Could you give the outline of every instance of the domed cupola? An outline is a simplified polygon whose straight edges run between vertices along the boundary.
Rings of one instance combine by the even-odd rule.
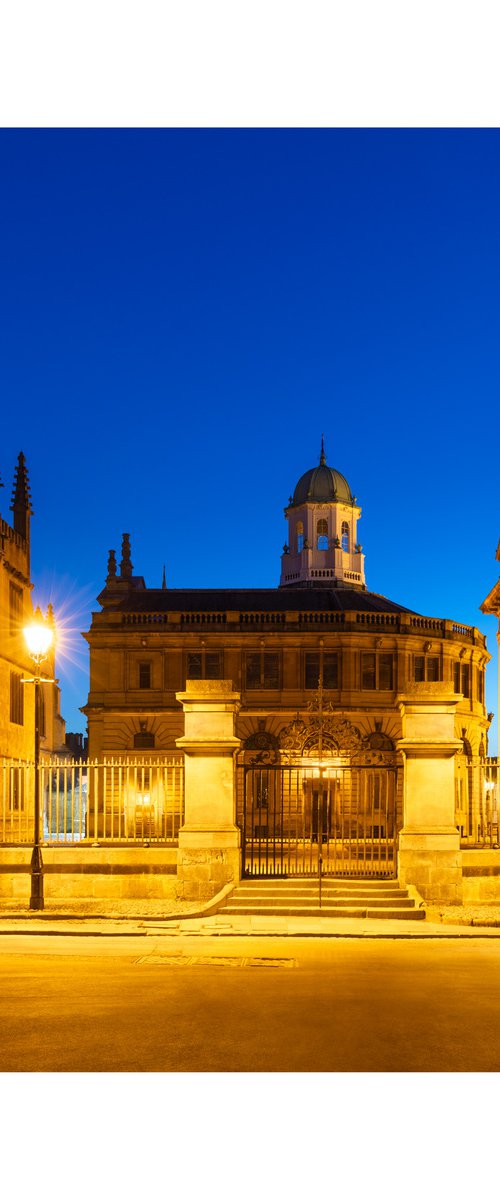
[[[345,477],[327,464],[322,437],[319,465],[305,472],[298,481],[285,512],[289,528],[289,537],[282,556],[281,587],[312,586],[343,587],[365,589],[364,558],[357,540],[357,524],[361,511]]]
[[[320,503],[328,503],[336,501],[341,501],[351,505],[356,499],[352,496],[348,482],[342,474],[326,464],[323,441],[319,465],[311,469],[301,476],[296,486],[290,507],[301,505],[307,502]]]

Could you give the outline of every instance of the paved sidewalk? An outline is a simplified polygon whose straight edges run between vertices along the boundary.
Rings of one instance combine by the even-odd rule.
[[[223,909],[216,915],[207,915],[196,905],[147,900],[125,901],[87,901],[62,904],[48,901],[43,913],[31,912],[25,904],[0,903],[0,935],[19,934],[98,936],[167,936],[184,935],[217,937],[258,936],[271,936],[383,939],[475,938],[500,937],[500,908],[480,906],[442,910],[428,907],[424,921],[359,918],[268,916],[225,916]]]

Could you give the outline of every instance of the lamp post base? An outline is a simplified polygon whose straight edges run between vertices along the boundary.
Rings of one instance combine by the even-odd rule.
[[[31,859],[31,881],[30,910],[44,910],[43,862],[41,851],[39,846],[34,846]]]

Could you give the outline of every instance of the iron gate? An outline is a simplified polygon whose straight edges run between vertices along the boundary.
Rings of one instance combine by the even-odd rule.
[[[315,875],[319,873],[341,876],[361,876],[394,877],[397,871],[396,848],[398,823],[397,784],[398,767],[351,764],[322,767],[277,764],[261,766],[254,763],[238,767],[238,819],[242,832],[244,875]]]

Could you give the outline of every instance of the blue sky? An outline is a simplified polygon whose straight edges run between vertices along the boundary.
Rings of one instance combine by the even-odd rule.
[[[276,586],[286,530],[283,508],[300,474],[317,462],[323,431],[328,462],[345,474],[364,511],[359,527],[369,588],[428,615],[450,617],[481,628],[494,655],[496,623],[477,609],[499,574],[494,554],[500,534],[497,473],[499,407],[500,134],[498,130],[0,130],[0,394],[3,400],[0,510],[7,519],[14,465],[20,448],[27,455],[34,505],[32,567],[38,595],[51,602],[69,630],[69,657],[58,657],[68,729],[85,729],[79,710],[88,693],[84,631],[105,577],[108,550],[130,531],[134,570],[159,587],[164,562],[170,586]],[[492,660],[487,698],[488,709],[496,710],[496,660]]]

